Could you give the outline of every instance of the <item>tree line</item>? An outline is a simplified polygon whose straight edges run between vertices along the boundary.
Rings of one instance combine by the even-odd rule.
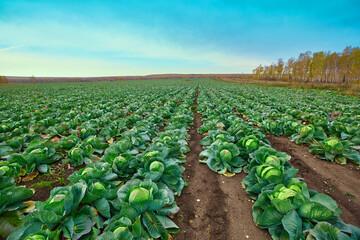
[[[333,83],[357,81],[360,80],[360,47],[353,47],[348,46],[340,53],[327,51],[323,51],[312,53],[309,51],[300,54],[298,58],[291,58],[285,63],[280,57],[276,63],[274,63],[269,66],[265,65],[261,65],[253,70],[253,76],[255,79],[278,80],[293,80],[311,82],[328,82]]]

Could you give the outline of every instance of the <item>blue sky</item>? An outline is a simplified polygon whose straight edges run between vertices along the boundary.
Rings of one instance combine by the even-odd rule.
[[[0,75],[17,76],[94,76],[139,75],[165,73],[248,73],[259,64],[269,64],[276,61],[279,57],[286,59],[298,56],[300,52],[328,50],[333,51],[342,51],[345,46],[360,46],[360,0],[326,1],[247,1],[202,1],[174,0],[152,1],[146,0],[108,1],[80,1],[0,0]]]

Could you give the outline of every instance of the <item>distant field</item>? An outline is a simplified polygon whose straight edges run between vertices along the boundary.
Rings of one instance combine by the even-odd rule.
[[[356,239],[360,233],[360,154],[360,98],[346,94],[358,94],[358,85],[341,86],[329,85],[308,85],[296,83],[246,80],[223,76],[215,79],[199,78],[47,83],[36,84],[22,83],[1,84],[0,89],[0,236],[4,239],[91,239],[95,240],[116,239],[201,239],[322,239],[315,237],[326,233],[334,239]]]

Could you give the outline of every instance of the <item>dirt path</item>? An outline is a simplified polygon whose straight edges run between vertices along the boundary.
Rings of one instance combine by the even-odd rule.
[[[271,239],[267,231],[257,228],[254,224],[252,217],[252,203],[245,191],[241,186],[241,182],[245,175],[244,173],[228,178],[211,171],[206,164],[199,163],[199,154],[203,149],[199,143],[203,136],[196,132],[201,125],[201,117],[195,113],[194,126],[189,130],[190,137],[189,146],[191,150],[187,155],[187,161],[184,166],[185,168],[184,177],[190,186],[184,188],[180,197],[175,199],[181,210],[175,215],[175,221],[180,228],[180,232],[174,235],[174,240],[185,240],[189,239],[204,240],[228,240],[249,239],[260,240]]]
[[[360,227],[360,167],[350,163],[346,165],[341,165],[321,160],[308,152],[308,147],[295,144],[286,137],[282,136],[274,136],[270,135],[266,138],[271,142],[272,147],[279,151],[285,152],[293,158],[289,161],[294,167],[299,169],[298,177],[304,178],[304,181],[308,184],[309,188],[315,189],[316,191],[330,195],[337,203],[342,212],[341,218],[347,223]]]

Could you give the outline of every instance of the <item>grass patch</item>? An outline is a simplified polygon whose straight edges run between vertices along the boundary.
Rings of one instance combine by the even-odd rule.
[[[357,198],[353,195],[347,192],[346,192],[343,194],[353,199],[355,199]]]

